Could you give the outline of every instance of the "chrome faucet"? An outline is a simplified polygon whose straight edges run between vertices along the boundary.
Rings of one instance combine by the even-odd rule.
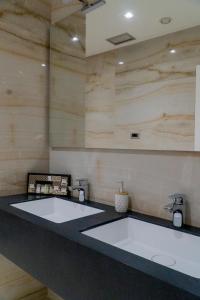
[[[85,178],[81,179],[77,179],[75,180],[79,183],[78,184],[70,187],[70,190],[78,190],[79,192],[79,201],[82,202],[86,200],[89,200],[89,186],[88,179],[84,179]]]
[[[163,208],[172,214],[172,218],[173,224],[175,227],[182,227],[185,221],[185,198],[186,198],[184,194],[174,193],[176,194],[169,195],[169,200],[170,198],[171,202]]]

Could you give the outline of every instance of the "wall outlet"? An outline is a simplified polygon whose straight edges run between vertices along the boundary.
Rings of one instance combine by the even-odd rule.
[[[138,133],[132,132],[134,133],[130,133],[130,139],[140,139],[140,134]]]

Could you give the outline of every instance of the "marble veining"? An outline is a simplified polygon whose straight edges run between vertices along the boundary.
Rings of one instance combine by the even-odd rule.
[[[187,195],[186,216],[186,224],[200,227],[200,222],[199,218],[200,212],[199,199],[200,191],[199,183],[200,171],[200,157],[199,153],[186,152],[146,151],[120,150],[98,150],[92,149],[68,150],[52,150],[50,153],[50,172],[67,172],[72,174],[72,178],[82,177],[83,178],[88,178],[90,185],[90,196],[92,200],[109,204],[114,206],[114,196],[118,189],[118,181],[124,180],[124,188],[128,191],[130,200],[129,201],[130,209],[143,213],[163,218],[170,219],[171,215],[164,210],[164,206],[169,203],[168,195],[177,192],[183,193]]]
[[[74,147],[89,148],[163,150],[190,151],[195,150],[195,111],[196,67],[200,62],[199,56],[200,52],[200,33],[199,26],[119,49],[91,57],[85,58],[85,20],[78,12],[51,26],[51,92],[50,115],[50,146],[55,147]],[[71,38],[75,35],[80,36],[80,42],[72,43]],[[130,139],[131,133],[137,133],[140,139]],[[122,57],[125,63],[121,67],[117,62]],[[175,54],[169,53],[173,46],[176,50]]]
[[[2,0],[0,6],[0,68],[5,71],[0,73],[0,90],[1,94],[0,103],[0,136],[1,140],[0,151],[0,164],[1,168],[0,177],[1,181],[0,190],[1,195],[7,194],[20,193],[24,192],[26,183],[25,177],[28,170],[39,170],[44,171],[48,169],[48,141],[47,137],[48,127],[47,119],[48,95],[48,81],[47,68],[41,66],[42,63],[48,64],[48,33],[50,14],[50,7],[42,1],[6,1]]]
[[[48,74],[47,74],[49,38],[50,12],[50,7],[48,3],[42,0],[1,0],[0,5],[0,115],[0,195],[20,194],[26,192],[26,177],[28,172],[33,171],[48,171],[48,110]],[[1,256],[0,259],[0,299],[9,300],[45,300],[47,296],[47,289],[42,284]],[[42,67],[43,63],[47,67]]]
[[[50,145],[56,147],[71,147],[84,147],[85,122],[85,96],[86,74],[85,43],[85,19],[81,14],[76,13],[51,26],[51,82],[50,113]],[[76,35],[80,38],[79,42],[75,43],[72,42],[72,37]]]
[[[147,41],[113,51],[88,58],[89,70],[86,91],[85,144],[86,148],[140,149],[159,150],[177,150],[190,151],[194,150],[195,138],[194,134],[195,112],[195,105],[196,67],[200,62],[199,56],[200,52],[200,26]],[[135,140],[130,139],[130,132],[135,132],[139,134],[140,138]],[[117,63],[119,58],[123,58],[125,64],[120,67]],[[176,54],[169,53],[172,47],[176,49]]]

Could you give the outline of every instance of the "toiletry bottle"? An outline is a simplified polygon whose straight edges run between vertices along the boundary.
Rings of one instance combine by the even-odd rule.
[[[39,194],[41,193],[41,186],[42,185],[38,184],[36,186],[36,193]]]
[[[183,225],[183,215],[181,210],[176,210],[175,212],[174,210],[173,217],[173,225],[176,227],[181,228]]]
[[[79,192],[79,200],[80,202],[84,202],[85,200],[85,193],[83,189],[80,189]]]
[[[128,193],[124,191],[123,185],[123,181],[121,181],[117,183],[120,183],[120,187],[118,193],[115,194],[115,210],[120,213],[124,213],[127,212],[128,208],[128,203],[129,197]]]

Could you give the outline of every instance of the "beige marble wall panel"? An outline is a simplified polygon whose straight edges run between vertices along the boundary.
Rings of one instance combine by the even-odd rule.
[[[84,147],[84,140],[85,108],[85,99],[84,95],[85,87],[86,75],[82,73],[83,68],[79,71],[80,68],[76,68],[77,64],[73,64],[72,68],[58,67],[54,65],[53,73],[51,79],[52,84],[51,87],[50,120],[50,144],[55,147],[60,147],[64,146],[73,147]],[[64,59],[67,59],[66,55]]]
[[[86,98],[86,147],[93,148],[136,149],[165,150],[175,150],[190,151],[194,150],[195,96],[195,89],[196,65],[200,64],[200,26],[165,36],[107,53],[98,55],[92,58],[88,58],[89,70]],[[139,133],[140,139],[130,139],[130,133]],[[120,58],[126,63],[120,67],[117,63]],[[169,51],[173,48],[176,48],[176,53],[172,55]],[[106,64],[109,64],[109,69],[104,68]],[[112,69],[112,74],[108,72]]]
[[[85,125],[85,146],[89,148],[112,148],[114,136],[114,127],[115,123],[114,118],[114,110],[113,110],[115,103],[115,56],[113,56],[113,53],[107,53],[97,57],[92,58],[87,60],[88,66],[88,77],[86,91],[86,102]]]
[[[67,172],[71,174],[73,178],[81,177],[89,179],[91,199],[98,202],[104,202],[114,206],[114,195],[118,188],[117,181],[123,180],[125,188],[129,193],[130,199],[130,209],[137,211],[151,215],[168,219],[172,217],[162,208],[169,202],[168,195],[176,192],[185,193],[187,196],[187,206],[186,210],[187,224],[200,227],[200,188],[199,184],[200,172],[200,155],[189,152],[164,152],[155,151],[111,150],[69,150],[67,151],[51,151],[50,156],[50,170],[53,172]]]
[[[7,0],[16,6],[17,7],[21,7],[21,8],[26,10],[27,14],[29,13],[31,15],[42,18],[42,19],[50,21],[51,19],[51,14],[50,16],[51,10],[51,4],[52,0],[36,0],[32,1],[28,0]]]
[[[6,0],[1,0],[0,3],[0,195],[6,195],[23,193],[26,191],[27,173],[31,171],[42,172],[48,171],[48,72],[48,68],[42,67],[42,63],[48,64],[49,28],[50,6],[42,0],[28,0],[24,1],[20,0],[12,1]],[[40,283],[8,261],[4,258],[0,256],[0,299],[9,300],[23,299],[26,300],[43,300],[47,295],[47,290]]]
[[[1,141],[0,148],[1,184],[0,194],[25,192],[25,174],[29,171],[38,169],[42,171],[48,170],[48,123],[47,119],[48,113],[48,78],[47,69],[40,65],[48,62],[49,26],[49,6],[42,1],[6,1],[2,0],[0,3],[0,94],[0,137]],[[18,174],[22,175],[20,180],[16,178]]]
[[[51,53],[51,58],[54,62],[55,71],[56,73],[56,68],[59,68],[70,71],[73,73],[77,73],[85,77],[86,69],[86,62],[84,59],[71,56],[67,56],[67,54],[60,52],[52,50]],[[55,80],[54,76],[51,75],[54,81]]]
[[[70,16],[75,13],[79,11],[80,11],[83,6],[83,2],[82,4],[81,1],[77,0],[65,0],[65,2],[64,4],[62,0],[47,0],[45,1],[50,1],[51,5],[51,22],[54,24],[62,20],[68,16]],[[88,0],[86,1],[90,4],[93,4],[95,0]]]
[[[145,69],[140,68],[136,68],[128,71],[128,68],[118,68],[119,73],[116,79],[116,84],[119,91],[124,88],[125,90],[127,87],[127,90],[136,86],[148,83],[158,82],[166,80],[173,80],[183,78],[195,77],[195,69],[199,62],[199,57],[197,56],[193,58],[184,57],[186,58],[181,60],[175,61],[171,61],[149,66]],[[134,53],[131,54],[134,56]]]
[[[133,70],[137,69],[142,71],[152,67],[153,69],[155,65],[163,64],[167,63],[170,67],[169,62],[177,64],[177,55],[171,55],[169,52],[170,49],[176,49],[178,56],[178,61],[187,59],[188,60],[197,58],[199,54],[199,26],[189,29],[184,30],[176,33],[167,35],[151,40],[139,43],[133,46],[128,47],[124,47],[117,50],[118,57],[122,57],[125,56],[125,62],[128,62],[122,68],[120,67],[121,70]]]
[[[195,78],[185,78],[183,79],[169,80],[152,84],[141,85],[132,90],[132,95],[130,99],[122,99],[123,95],[122,91],[120,97],[117,101],[115,113],[116,127],[116,143],[118,148],[139,149],[152,149],[163,150],[167,149],[180,150],[194,150],[194,132],[195,94]],[[135,132],[140,134],[140,139],[136,140],[130,140],[130,132]]]
[[[48,290],[48,296],[47,300],[63,300],[63,299],[50,290]],[[71,299],[67,299],[65,300],[69,300]]]
[[[81,9],[82,5],[78,0],[66,0],[64,4],[62,0],[52,0],[51,3],[52,3],[51,16],[51,21],[53,24],[58,22],[63,19],[71,15]]]
[[[22,151],[19,155],[19,159],[13,158],[15,159],[8,159],[6,160],[4,159],[0,161],[1,170],[0,173],[0,185],[1,195],[9,195],[18,194],[26,192],[27,177],[27,173],[31,171],[34,172],[43,172],[48,171],[48,161],[46,155],[46,153],[42,153],[38,154],[38,158],[36,160],[35,156],[31,156],[31,152],[28,157],[23,159],[23,155]]]
[[[47,136],[48,131],[46,118],[47,116],[47,95],[46,86],[47,76],[44,68],[36,62],[21,57],[17,59],[13,54],[9,55],[9,54],[1,53],[0,69],[5,71],[0,73],[0,109],[0,135],[1,139],[0,152],[12,151],[16,153],[16,159],[19,158],[18,153],[22,150],[25,158],[28,153],[32,153],[32,158],[39,159],[41,152],[46,153],[46,159],[48,159]]]
[[[64,112],[84,117],[85,99],[83,91],[85,90],[85,75],[75,71],[68,69],[57,67],[55,65],[52,79],[51,98],[51,110],[60,110]],[[67,92],[70,91],[70,93]]]
[[[62,145],[65,145],[65,147],[84,147],[84,118],[73,114],[67,113],[60,111],[53,111],[51,114],[51,124],[50,128],[51,132],[50,137],[50,143],[56,147],[62,147]]]
[[[18,57],[23,56],[37,60],[42,61],[47,60],[47,54],[48,38],[49,22],[46,18],[42,18],[39,14],[39,12],[32,11],[25,6],[14,4],[14,1],[10,1],[2,0],[0,4],[0,52],[4,51],[7,53],[12,53],[18,56]],[[30,0],[23,2],[28,5],[31,2],[35,2]],[[48,6],[46,6],[46,14],[48,18]]]
[[[62,0],[44,0],[51,3],[51,20],[52,24],[58,23],[60,21],[64,19],[68,16],[70,16],[77,12],[78,11],[80,11],[83,6],[83,2],[82,4],[81,1],[77,0],[65,0],[65,2],[64,4]],[[93,4],[94,2],[94,0],[89,0],[86,2]]]
[[[64,53],[68,55],[76,58],[80,58],[84,59],[85,57],[85,18],[83,15],[79,14],[74,14],[68,17],[67,17],[60,22],[56,23],[56,24],[51,26],[51,49],[52,49],[60,53]],[[73,36],[78,36],[80,41],[75,43],[71,40]]]
[[[85,96],[86,74],[85,47],[84,49],[85,35],[85,22],[84,18],[76,14],[63,20],[51,28],[51,84],[50,117],[50,145],[56,147],[84,147],[85,143],[84,135],[85,131]],[[71,39],[76,34],[81,38],[80,42],[74,44]]]

